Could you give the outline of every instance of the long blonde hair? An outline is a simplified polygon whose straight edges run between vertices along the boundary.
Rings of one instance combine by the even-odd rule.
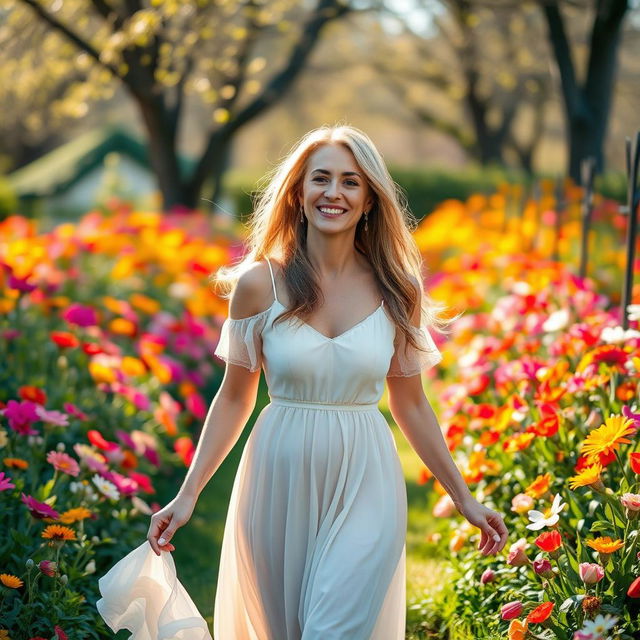
[[[281,263],[290,306],[276,321],[292,317],[306,319],[320,302],[321,291],[306,251],[307,222],[300,222],[299,198],[302,194],[302,184],[310,155],[322,145],[340,143],[351,151],[360,170],[364,173],[375,202],[368,213],[368,231],[364,232],[364,219],[360,220],[356,228],[354,247],[368,258],[380,287],[386,308],[396,325],[405,335],[408,343],[418,348],[410,320],[416,301],[416,292],[411,276],[423,287],[423,260],[412,234],[418,222],[407,206],[406,196],[392,179],[380,154],[369,137],[359,129],[347,125],[325,126],[306,133],[292,149],[260,182],[265,184],[257,197],[254,210],[248,221],[247,253],[236,265],[220,267],[210,280],[223,297],[229,297],[239,277],[249,265],[266,257],[273,257]],[[445,328],[456,319],[447,320],[440,315],[447,305],[434,301],[424,290],[421,297],[421,325],[445,334]]]

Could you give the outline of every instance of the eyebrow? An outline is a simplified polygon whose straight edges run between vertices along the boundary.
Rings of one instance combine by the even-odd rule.
[[[359,173],[351,171],[347,171],[342,173],[343,176],[356,176],[361,178],[361,176]],[[331,175],[331,172],[325,169],[316,169],[311,172],[312,174],[318,172],[327,175]]]

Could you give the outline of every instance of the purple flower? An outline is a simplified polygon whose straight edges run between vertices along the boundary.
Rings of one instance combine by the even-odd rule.
[[[0,471],[0,491],[4,491],[9,489],[11,488],[15,488],[15,485],[11,482],[11,478],[5,475],[4,471]]]
[[[28,278],[23,279],[15,277],[12,273],[8,279],[8,288],[17,290],[24,293],[28,293],[36,289],[36,285],[34,285],[28,282]]]
[[[633,420],[633,426],[636,430],[640,428],[640,414],[633,413],[628,406],[622,406],[622,414],[627,418]]]
[[[76,325],[80,327],[87,327],[97,325],[97,315],[94,309],[91,307],[77,303],[73,303],[62,313],[62,317],[70,324]]]
[[[58,519],[61,515],[47,504],[40,502],[33,498],[22,493],[21,498],[34,518],[40,519],[47,518]]]
[[[9,400],[6,407],[2,412],[8,420],[9,427],[13,430],[23,435],[38,435],[38,431],[31,428],[32,423],[40,419],[36,411],[40,405],[30,401],[18,402],[14,400]]]

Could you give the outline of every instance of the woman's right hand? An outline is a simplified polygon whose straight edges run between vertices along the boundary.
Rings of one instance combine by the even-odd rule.
[[[159,556],[162,551],[173,551],[175,548],[170,542],[177,529],[187,523],[191,516],[196,504],[196,499],[186,495],[179,494],[163,508],[152,515],[151,521],[147,535],[147,539],[154,552]]]

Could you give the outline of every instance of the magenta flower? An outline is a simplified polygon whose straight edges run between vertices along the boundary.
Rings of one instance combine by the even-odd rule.
[[[133,450],[135,450],[136,446],[133,440],[128,433],[122,430],[118,429],[115,433],[116,437],[120,440],[121,443]]]
[[[545,558],[540,558],[533,561],[532,565],[534,570],[536,574],[541,575],[546,578],[554,577],[555,575],[553,571],[552,566],[549,560]]]
[[[97,315],[94,309],[91,307],[77,303],[73,303],[62,313],[62,317],[70,324],[82,327],[96,326],[97,322]]]
[[[34,285],[28,282],[28,278],[22,279],[10,274],[8,280],[7,284],[8,288],[17,290],[23,293],[28,293],[36,289],[36,285]]]
[[[629,407],[625,405],[622,408],[622,414],[627,418],[633,420],[633,426],[636,430],[640,428],[640,414],[634,413],[631,411]]]
[[[502,606],[501,611],[501,616],[503,620],[509,620],[518,617],[521,613],[523,609],[523,605],[521,601],[513,601]]]
[[[14,400],[9,400],[6,407],[2,412],[8,420],[9,427],[16,432],[22,435],[37,435],[38,431],[31,428],[32,423],[38,421],[39,417],[37,413],[37,407],[40,407],[36,403],[29,401],[18,402]]]
[[[21,498],[29,510],[32,516],[38,519],[46,518],[59,519],[60,514],[48,505],[48,504],[40,502],[33,498],[22,493]]]
[[[495,573],[491,568],[487,568],[482,574],[480,578],[481,585],[482,584],[486,584],[495,580]]]
[[[69,422],[67,414],[58,411],[52,410],[47,410],[39,404],[36,408],[36,412],[40,420],[49,424],[57,426],[68,426]]]
[[[46,461],[53,465],[54,469],[75,477],[79,474],[80,470],[78,462],[69,455],[63,452],[51,451],[47,454]]]
[[[57,567],[57,565],[55,561],[42,560],[38,565],[39,570],[44,574],[50,577],[55,576]]]
[[[88,420],[88,415],[83,412],[77,407],[73,403],[67,402],[63,404],[64,410],[70,415],[77,418],[81,420]]]
[[[137,482],[133,478],[128,478],[114,471],[108,471],[102,474],[104,478],[114,484],[120,493],[124,495],[132,495],[137,493],[140,488]]]
[[[11,482],[11,478],[7,476],[5,476],[5,472],[1,471],[0,472],[0,491],[4,491],[9,489],[11,488],[15,488],[15,485]]]

